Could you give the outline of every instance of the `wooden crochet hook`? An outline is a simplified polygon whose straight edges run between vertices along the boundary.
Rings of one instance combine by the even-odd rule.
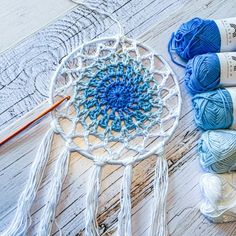
[[[67,96],[63,98],[55,103],[50,107],[46,110],[44,111],[39,115],[31,121],[26,124],[18,129],[18,130],[15,131],[7,137],[1,141],[0,142],[0,146],[2,145],[17,135],[21,132],[26,129],[35,122],[53,110],[57,107],[63,102],[70,99],[70,96]]]

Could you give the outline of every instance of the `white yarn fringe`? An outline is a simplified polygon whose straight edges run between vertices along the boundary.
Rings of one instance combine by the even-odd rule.
[[[85,222],[85,236],[99,236],[98,224],[97,221],[98,201],[100,188],[101,176],[101,172],[102,166],[94,164],[91,175],[89,179],[87,193],[86,205]]]
[[[132,173],[132,165],[127,165],[125,168],[122,181],[121,197],[120,202],[121,208],[118,217],[118,227],[117,236],[132,236],[131,221],[131,193]]]
[[[167,230],[166,213],[166,202],[168,187],[168,164],[166,159],[165,158],[163,152],[158,158],[156,166],[156,170],[154,182],[154,192],[153,205],[152,218],[150,232],[150,236],[167,236],[168,234]]]
[[[38,230],[37,235],[42,236],[49,236],[51,231],[52,226],[55,218],[56,209],[60,196],[62,188],[62,185],[64,181],[68,171],[69,163],[69,158],[70,154],[69,150],[65,149],[63,152],[58,158],[55,165],[54,169],[54,173],[52,177],[51,184],[48,196],[48,200],[44,209],[39,226]]]
[[[30,210],[33,202],[35,198],[39,187],[42,180],[43,174],[49,158],[50,154],[51,146],[53,138],[53,131],[54,130],[50,129],[45,136],[39,147],[34,161],[30,170],[29,177],[28,182],[27,180],[26,186],[21,195],[17,205],[16,213],[12,222],[10,226],[0,236],[19,236],[26,235],[26,232],[31,223],[30,214]]]

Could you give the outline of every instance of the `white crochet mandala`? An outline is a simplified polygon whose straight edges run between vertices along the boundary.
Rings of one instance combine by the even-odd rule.
[[[156,173],[154,184],[154,194],[152,218],[150,235],[167,236],[166,217],[166,199],[168,184],[168,166],[164,154],[164,148],[166,143],[171,137],[177,126],[180,114],[181,100],[180,91],[176,76],[163,58],[141,43],[123,36],[119,36],[95,40],[82,45],[63,59],[53,77],[50,100],[52,104],[64,97],[70,95],[70,100],[52,112],[52,128],[45,137],[39,149],[30,173],[29,182],[22,194],[14,221],[6,233],[26,232],[29,224],[28,215],[40,182],[41,176],[48,161],[53,133],[61,135],[65,142],[62,154],[58,157],[54,174],[52,178],[49,196],[38,230],[40,235],[49,235],[55,215],[56,206],[59,200],[62,184],[67,172],[70,153],[77,152],[93,161],[94,165],[88,186],[85,221],[85,236],[100,235],[96,219],[102,167],[107,164],[123,165],[125,169],[122,182],[120,203],[121,207],[118,219],[118,236],[132,236],[131,221],[131,202],[130,191],[132,179],[132,167],[134,163],[149,157],[154,154],[157,158]]]

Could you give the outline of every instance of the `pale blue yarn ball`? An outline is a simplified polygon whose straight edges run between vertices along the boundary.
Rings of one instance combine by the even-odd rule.
[[[208,92],[195,95],[192,100],[193,106],[195,113],[195,121],[197,125],[198,126],[202,129],[205,130],[209,130],[229,128],[232,125],[234,117],[233,116],[233,104],[232,99],[229,92],[225,89],[218,89],[216,90],[210,91]]]
[[[200,163],[204,170],[210,172],[219,173],[223,173],[228,172],[232,170],[236,170],[236,131],[228,130],[215,130],[213,131],[207,131],[203,133],[199,141],[199,146],[198,150],[200,157]]]
[[[221,44],[221,40],[220,33],[218,27],[215,22],[216,21],[210,20],[206,20],[199,18],[193,18],[187,22],[182,24],[176,32],[172,34],[172,36],[169,45],[182,59],[187,60],[192,58],[197,55],[208,53],[212,52],[215,53],[220,51]]]
[[[203,92],[215,89],[219,87],[220,81],[220,62],[218,56],[214,53],[207,53],[209,54],[205,54],[197,56],[196,56],[188,62],[186,66],[185,79],[185,83],[187,87],[191,94],[195,95],[194,94]]]

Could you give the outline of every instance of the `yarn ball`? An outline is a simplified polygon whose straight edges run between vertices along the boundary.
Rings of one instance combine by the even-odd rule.
[[[225,89],[219,89],[211,91],[208,92],[195,95],[192,100],[193,106],[195,113],[195,121],[198,127],[199,127],[204,130],[208,130],[221,129],[229,128],[232,124],[234,119],[233,114],[233,102],[230,93]]]
[[[200,156],[200,163],[204,170],[209,172],[222,173],[228,172],[232,170],[236,170],[236,131],[230,130],[215,130],[213,131],[207,131],[203,133],[199,141],[198,151]]]
[[[187,22],[182,24],[176,32],[172,34],[169,44],[172,50],[176,52],[178,56],[185,60],[188,60],[194,57],[194,56],[211,52],[215,53],[220,51],[221,41],[220,32],[216,23],[212,20],[207,20],[199,18],[193,18]]]
[[[194,95],[194,94],[203,92],[215,89],[219,87],[220,81],[220,73],[221,71],[220,66],[220,62],[218,56],[214,53],[207,53],[209,54],[205,54],[197,56],[196,56],[187,63],[186,68],[185,79],[185,83],[190,93]]]
[[[212,205],[216,205],[222,198],[222,184],[221,179],[216,176],[218,175],[210,174],[203,174],[200,179],[200,188],[202,193],[204,197],[208,199],[208,200]]]
[[[202,176],[200,180],[200,187],[203,197],[203,201],[201,202],[200,209],[201,213],[209,220],[214,223],[220,223],[236,221],[236,203],[235,196],[236,192],[235,185],[235,176],[232,176],[232,174],[223,174],[219,175],[207,173]]]

